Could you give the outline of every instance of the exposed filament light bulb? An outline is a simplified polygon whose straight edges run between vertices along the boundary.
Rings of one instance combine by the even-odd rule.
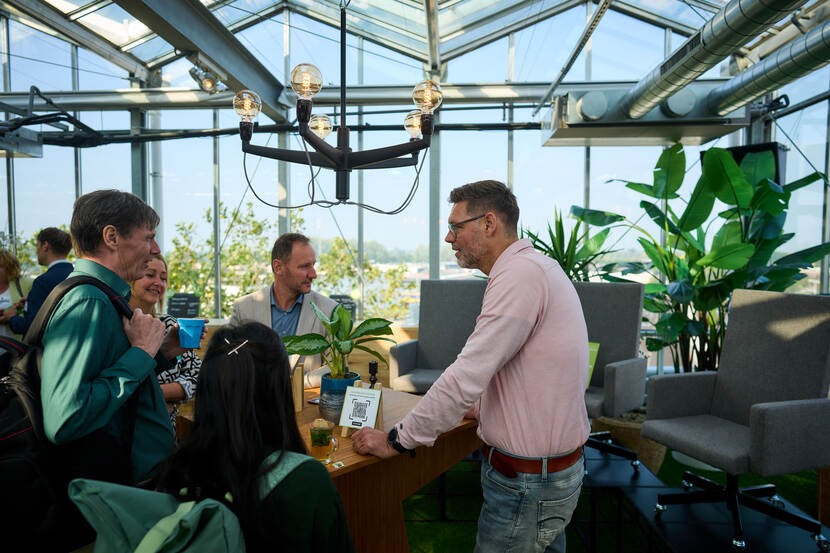
[[[443,99],[443,94],[439,85],[435,82],[431,80],[426,80],[416,85],[413,90],[412,97],[415,104],[422,113],[429,114],[433,113],[441,104]]]
[[[250,90],[241,90],[234,96],[233,103],[234,111],[239,115],[243,122],[250,122],[254,120],[261,110],[262,105],[260,97],[254,92]]]
[[[414,140],[421,136],[421,110],[411,110],[406,116],[404,122],[404,127],[408,133]]]
[[[333,126],[331,120],[327,115],[323,114],[324,115],[314,115],[310,118],[309,127],[317,136],[324,140],[332,131]]]
[[[313,96],[319,92],[322,87],[322,75],[318,68],[311,64],[301,63],[296,66],[291,72],[290,81],[291,86],[295,93],[303,100],[310,100]]]

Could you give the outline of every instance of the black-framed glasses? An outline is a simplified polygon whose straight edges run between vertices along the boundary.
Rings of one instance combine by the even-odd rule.
[[[463,224],[477,220],[485,216],[486,212],[480,215],[458,222],[454,223],[448,221],[448,228],[449,232],[453,234],[453,236],[457,238],[457,232]]]

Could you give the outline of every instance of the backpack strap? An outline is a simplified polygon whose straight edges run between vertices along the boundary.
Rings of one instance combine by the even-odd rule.
[[[22,355],[26,350],[26,345],[14,339],[8,337],[0,336],[0,349],[5,349],[17,356]]]
[[[186,517],[193,509],[196,505],[196,501],[181,502],[175,512],[161,519],[154,525],[150,528],[136,547],[133,553],[155,553],[159,551],[162,544],[172,535],[182,519]]]
[[[89,276],[79,275],[64,280],[52,290],[38,311],[31,325],[24,338],[24,343],[28,345],[40,343],[50,318],[56,307],[65,294],[74,287],[86,284],[97,287],[106,294],[119,314],[129,319],[132,317],[132,310],[126,299],[101,280]]]
[[[96,278],[84,275],[78,275],[63,280],[51,291],[38,311],[31,325],[24,338],[24,345],[42,344],[42,339],[48,323],[60,300],[72,289],[78,286],[88,284],[96,287],[106,294],[118,314],[131,320],[133,312],[126,299],[104,282]],[[122,438],[125,444],[127,456],[131,456],[131,451],[138,406],[138,391],[143,384],[139,384],[135,391],[128,399],[126,403],[126,417],[124,431]]]
[[[16,288],[18,292],[19,297],[24,297],[24,294],[20,283],[20,279],[19,278],[14,280],[14,283]]]
[[[300,465],[308,461],[318,462],[313,458],[303,454],[290,451],[276,451],[268,456],[263,463],[267,466],[280,457],[279,464],[262,477],[260,488],[260,498],[263,499],[269,494],[296,468]]]

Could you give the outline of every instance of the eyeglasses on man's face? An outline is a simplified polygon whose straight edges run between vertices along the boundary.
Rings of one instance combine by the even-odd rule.
[[[477,216],[472,217],[465,220],[453,223],[448,221],[448,228],[449,232],[453,235],[453,237],[457,238],[457,233],[460,229],[462,225],[480,219],[486,215],[486,212]]]

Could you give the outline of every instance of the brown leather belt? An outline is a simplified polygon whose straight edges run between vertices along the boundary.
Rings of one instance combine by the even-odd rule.
[[[482,454],[484,459],[489,461],[496,470],[505,476],[511,478],[517,477],[517,473],[542,474],[543,458],[528,459],[511,456],[496,449],[486,443],[482,448]],[[563,470],[571,466],[581,458],[583,448],[581,446],[571,453],[561,456],[547,458],[547,472],[551,473]],[[492,457],[490,454],[492,449]]]

